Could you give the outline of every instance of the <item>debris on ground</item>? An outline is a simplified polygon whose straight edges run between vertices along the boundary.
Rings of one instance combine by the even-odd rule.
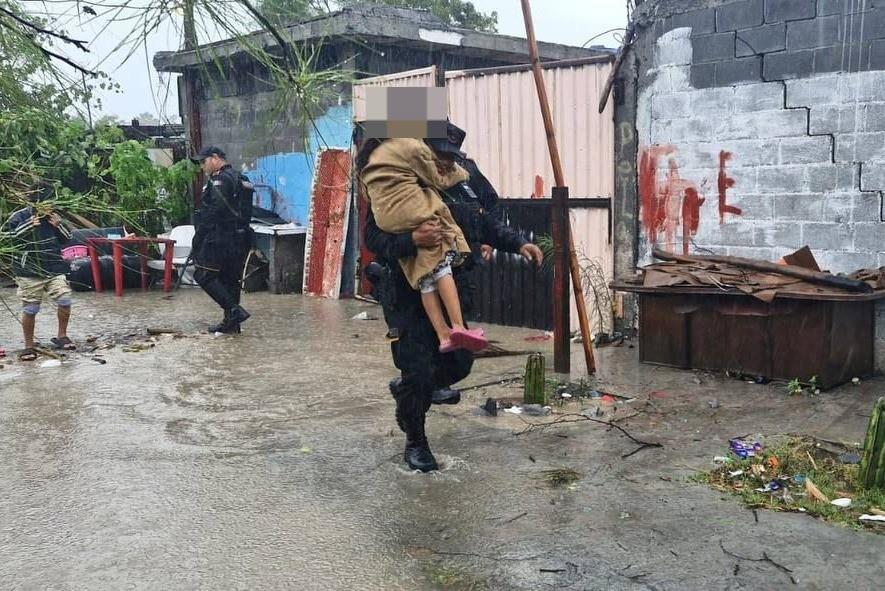
[[[377,320],[378,318],[369,314],[366,310],[363,312],[359,313],[352,317],[352,320],[369,321]]]
[[[537,478],[546,482],[551,488],[573,488],[576,482],[582,478],[582,474],[570,468],[556,468],[542,471]]]
[[[496,399],[492,398],[487,398],[486,402],[480,407],[489,415],[492,416],[497,416],[497,408],[498,408]]]
[[[863,488],[858,481],[858,465],[840,462],[840,456],[847,453],[857,453],[849,446],[837,446],[832,442],[822,442],[810,437],[788,436],[775,441],[766,441],[765,447],[757,440],[748,441],[745,436],[730,440],[730,456],[717,456],[714,460],[715,467],[709,472],[699,474],[697,479],[717,489],[735,494],[750,508],[764,508],[777,511],[794,511],[857,528],[866,525],[878,532],[885,533],[878,520],[860,519],[861,515],[875,515],[885,504],[885,490]]]
[[[523,413],[530,416],[548,416],[551,412],[551,408],[548,406],[543,406],[539,404],[524,404],[521,408]]]
[[[548,331],[544,332],[544,333],[536,335],[531,335],[524,338],[525,341],[530,342],[539,342],[548,341],[553,338],[553,333]]]

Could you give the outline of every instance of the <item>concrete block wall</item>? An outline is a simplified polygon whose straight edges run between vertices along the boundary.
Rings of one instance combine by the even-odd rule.
[[[638,95],[636,121],[639,149],[639,264],[649,262],[652,245],[679,252],[707,251],[774,260],[803,245],[810,245],[822,267],[839,273],[885,265],[885,225],[882,200],[885,189],[885,0],[742,0],[729,2],[661,1],[643,3],[649,17],[640,31],[637,45]],[[878,334],[885,335],[885,308],[877,315]],[[885,368],[885,338],[879,351],[880,367]]]

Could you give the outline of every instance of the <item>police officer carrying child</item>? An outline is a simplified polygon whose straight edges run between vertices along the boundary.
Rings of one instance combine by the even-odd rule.
[[[375,294],[381,303],[389,330],[393,360],[402,375],[389,384],[396,403],[396,421],[406,435],[404,460],[411,468],[426,472],[439,469],[425,435],[425,415],[432,404],[454,404],[460,400],[460,393],[450,387],[470,374],[474,355],[465,349],[440,354],[437,336],[422,306],[420,294],[409,285],[397,260],[416,255],[416,246],[433,247],[444,239],[438,224],[428,222],[409,234],[390,234],[378,229],[370,209],[365,232],[366,245],[376,256],[376,261],[365,270],[375,286]],[[520,254],[539,265],[543,257],[541,250],[520,233],[504,224],[494,213],[499,197],[490,183],[460,149],[466,133],[449,122],[446,138],[425,139],[443,165],[457,163],[470,174],[470,179],[442,193],[442,197],[473,251],[473,257],[453,271],[464,316],[469,316],[473,302],[475,257],[482,246]],[[358,173],[365,166],[373,150],[382,140],[370,139],[362,142],[358,128],[356,140],[360,148],[356,163]]]
[[[252,232],[250,226],[253,188],[247,177],[234,171],[227,162],[225,153],[218,147],[208,146],[190,160],[199,163],[207,179],[202,193],[200,206],[195,217],[196,232],[193,241],[194,276],[198,284],[223,310],[223,320],[219,324],[209,327],[209,331],[232,334],[239,333],[241,324],[251,316],[240,304],[241,283],[246,257],[252,244]]]

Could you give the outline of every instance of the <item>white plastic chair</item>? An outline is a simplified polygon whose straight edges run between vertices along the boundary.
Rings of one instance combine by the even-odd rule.
[[[188,285],[193,286],[197,285],[193,275],[195,267],[192,263],[185,268],[185,264],[192,249],[192,243],[195,233],[195,227],[192,225],[175,226],[168,235],[161,235],[158,237],[168,238],[174,240],[175,244],[173,248],[173,265],[177,271],[182,276],[181,285]],[[162,271],[165,267],[165,261],[162,259],[147,261],[150,268]],[[161,256],[165,254],[165,244],[158,244]]]

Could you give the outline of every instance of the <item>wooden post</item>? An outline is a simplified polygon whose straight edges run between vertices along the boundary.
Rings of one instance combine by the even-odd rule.
[[[530,59],[546,133],[548,148],[553,169],[556,188],[566,187],[551,112],[541,69],[529,0],[521,0],[526,29]],[[568,218],[567,193],[566,189],[565,208],[568,227],[568,262],[581,332],[586,366],[588,374],[595,374],[596,368],[592,348],[590,331],[583,291],[583,285],[575,251],[573,236]],[[555,344],[562,340],[562,335],[555,337]],[[567,326],[564,341],[568,342]]]

